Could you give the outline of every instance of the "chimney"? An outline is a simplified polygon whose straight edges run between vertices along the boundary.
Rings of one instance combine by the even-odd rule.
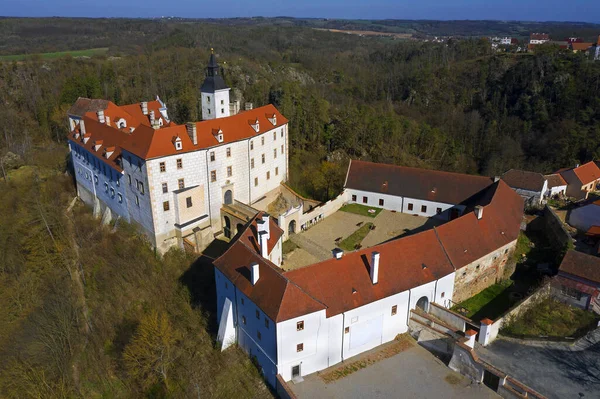
[[[141,102],[141,106],[142,112],[144,115],[148,115],[148,105],[147,107],[148,103],[146,102]]]
[[[266,213],[264,213],[262,217],[263,224],[264,230],[265,231],[267,235],[267,239],[270,239],[270,225],[269,220],[270,222],[270,216]]]
[[[248,111],[253,109],[253,103],[247,102],[245,104],[245,110]]]
[[[333,257],[338,260],[342,258],[343,256],[344,251],[343,250],[339,248],[336,248],[332,250]]]
[[[379,261],[380,257],[380,253],[375,251],[371,253],[371,261],[370,276],[373,284],[377,284],[378,283]]]
[[[196,123],[192,122],[188,122],[186,125],[187,132],[190,138],[194,145],[197,145],[197,130]]]
[[[99,123],[104,124],[105,122],[105,117],[104,112],[103,110],[99,110],[98,112],[97,110],[97,115]]]
[[[477,205],[474,210],[477,218],[478,220],[482,219],[483,215],[483,206]]]
[[[259,267],[258,263],[254,262],[255,263],[250,264],[251,276],[251,281],[252,285],[255,285],[259,279]]]
[[[83,120],[81,120],[79,126],[80,124],[80,131],[82,135],[85,135],[86,134],[86,130],[85,123]]]
[[[268,258],[268,233],[265,231],[263,231],[259,233],[259,239],[260,243],[261,255],[264,258]]]

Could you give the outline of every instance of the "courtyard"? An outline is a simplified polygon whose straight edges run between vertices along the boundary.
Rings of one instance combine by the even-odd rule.
[[[298,383],[288,382],[289,386],[298,398],[423,398],[465,398],[501,398],[497,394],[482,384],[474,384],[467,378],[449,369],[445,364],[419,345],[410,337],[405,337],[406,345],[397,353],[391,356],[378,356],[379,352],[385,352],[390,346],[397,345],[395,340],[323,371],[303,377],[303,381]],[[344,375],[333,380],[327,377],[336,372]],[[368,361],[374,357],[382,359],[374,362]],[[338,372],[351,369],[343,374]]]
[[[372,223],[374,227],[368,231],[366,235],[360,242],[362,248],[370,247],[399,237],[417,233],[441,225],[444,221],[433,218],[429,218],[378,209],[375,218],[363,212],[348,212],[340,210],[307,230],[290,236],[290,240],[294,243],[296,248],[284,254],[284,261],[282,266],[284,270],[291,270],[328,259],[332,257],[332,250],[339,247],[341,242],[360,229],[364,230],[366,224]]]

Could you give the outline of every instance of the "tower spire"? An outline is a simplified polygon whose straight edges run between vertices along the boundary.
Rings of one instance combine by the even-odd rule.
[[[229,116],[229,89],[225,83],[221,75],[219,66],[216,60],[213,47],[211,52],[206,70],[206,77],[200,89],[202,102],[202,114],[203,120]]]

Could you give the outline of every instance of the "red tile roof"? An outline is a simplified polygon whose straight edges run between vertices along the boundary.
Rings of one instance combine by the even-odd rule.
[[[563,186],[567,186],[567,183],[562,176],[558,173],[554,174],[546,175],[544,177],[547,179],[548,183],[548,188],[551,188]]]
[[[248,287],[249,277],[242,279],[238,276],[245,273],[249,276],[248,263],[261,259],[257,252],[257,247],[248,244],[244,234],[235,244],[235,251],[229,251],[215,262],[215,266],[224,273],[244,292],[250,292],[258,302],[254,302],[275,320],[280,321],[325,308],[328,317],[353,309],[441,278],[495,250],[515,240],[518,236],[522,219],[523,199],[502,181],[498,181],[472,197],[484,205],[483,218],[478,221],[472,211],[437,228],[344,255],[340,260],[332,259],[291,271],[285,272],[263,259],[270,268],[262,265],[260,271],[261,280],[264,273],[277,273],[281,277],[269,277],[265,284]],[[372,251],[380,252],[379,283],[373,286],[369,273]],[[289,293],[290,300],[283,300],[288,289],[294,289]],[[265,292],[258,294],[259,289]]]
[[[214,266],[225,275],[228,279],[272,320],[276,322],[280,322],[325,309],[324,305],[313,298],[284,276],[281,269],[268,260],[263,258],[252,248],[248,247],[243,240],[238,240],[220,257],[214,261]],[[259,278],[256,284],[252,286],[250,264],[255,262],[259,265]]]
[[[598,257],[573,250],[569,250],[566,254],[559,268],[559,273],[566,273],[596,283],[600,283],[600,258]]]
[[[579,180],[581,181],[582,185],[585,185],[600,179],[600,170],[593,160],[589,162],[573,169],[573,171]]]
[[[150,159],[208,148],[250,138],[263,133],[269,130],[283,126],[289,121],[280,114],[274,106],[270,104],[265,106],[246,111],[233,116],[211,120],[196,122],[197,136],[197,145],[194,145],[188,135],[186,125],[176,125],[155,130],[151,135],[136,135],[134,131],[129,140],[125,142],[123,148],[144,159]],[[172,143],[173,137],[180,137],[182,142],[182,150],[176,150]],[[219,143],[212,131],[221,129],[223,136],[223,142]],[[269,121],[266,115],[276,113],[276,122],[275,126]],[[252,128],[250,122],[254,123],[258,118],[260,129],[258,133]]]
[[[417,234],[352,253],[344,254],[341,259],[333,259],[291,271],[285,272],[284,276],[294,282],[312,296],[327,306],[327,318],[335,315],[436,280],[454,272],[454,268],[449,261],[433,230],[429,230]],[[379,276],[377,285],[372,284],[369,272],[372,251],[378,251],[380,255]]]
[[[267,213],[261,211],[251,220],[240,235],[239,240],[243,241],[249,248],[254,249],[257,254],[261,254],[260,244],[258,238],[258,226],[257,222]],[[270,217],[269,220],[269,232],[270,230],[269,238],[267,242],[268,253],[272,253],[271,252],[283,234],[283,230],[275,223],[274,219]]]
[[[593,44],[593,43],[584,42],[584,43],[573,42],[572,44],[571,42],[572,49],[576,51],[585,51],[589,49]]]
[[[352,160],[350,164],[345,187],[369,192],[382,193],[449,204],[459,204],[492,184],[493,179],[486,177],[424,169]]]

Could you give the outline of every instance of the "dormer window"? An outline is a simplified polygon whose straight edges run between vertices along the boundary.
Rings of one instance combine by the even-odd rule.
[[[94,150],[97,151],[100,149],[103,143],[103,141],[101,140],[96,140],[94,143]]]
[[[259,131],[260,125],[259,127],[259,122],[258,117],[256,120],[252,122],[252,120],[250,123],[253,129],[258,133]]]
[[[159,118],[159,126],[162,127],[163,125],[163,119],[161,118]]]
[[[105,150],[104,155],[106,159],[109,159],[112,155],[114,153],[115,147],[111,147],[106,147]]]
[[[123,129],[127,127],[127,123],[125,119],[121,118],[117,121],[117,126],[119,129]]]
[[[216,138],[219,143],[222,143],[224,140],[224,136],[222,131],[219,127],[219,129],[213,129],[212,132],[213,136]]]
[[[271,124],[275,126],[277,123],[276,118],[276,114],[271,114],[273,115],[267,115],[267,118]]]
[[[83,135],[83,141],[85,145],[89,140],[91,138],[91,134],[89,133],[87,133]]]
[[[182,142],[180,137],[179,136],[175,136],[177,137],[174,137],[173,142],[176,150],[182,150]]]

